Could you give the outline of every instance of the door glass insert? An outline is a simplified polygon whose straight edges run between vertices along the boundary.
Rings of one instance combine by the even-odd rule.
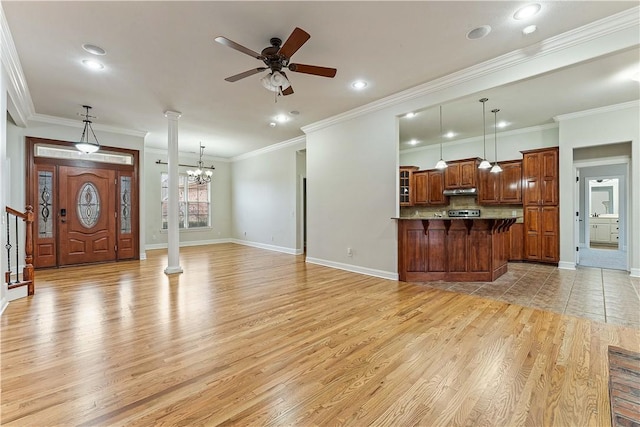
[[[131,233],[131,177],[125,176],[120,177],[120,232],[124,234]]]
[[[52,205],[52,191],[53,173],[49,171],[40,171],[38,174],[38,193],[39,197],[38,234],[40,238],[53,238],[53,222],[51,216],[53,210]]]
[[[78,194],[77,207],[78,218],[81,224],[86,228],[92,228],[97,224],[100,214],[100,200],[97,189],[91,182],[86,182],[81,188]]]

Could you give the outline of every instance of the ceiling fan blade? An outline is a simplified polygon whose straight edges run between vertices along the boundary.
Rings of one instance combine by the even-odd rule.
[[[213,39],[217,42],[221,44],[229,47],[246,54],[260,60],[265,58],[260,54],[233,41],[221,36],[220,36]]]
[[[284,96],[289,95],[294,93],[293,89],[291,85],[291,81],[285,73],[286,72],[282,71],[281,72],[287,80],[289,83],[289,87],[282,91],[282,95]]]
[[[231,82],[235,82],[246,77],[256,74],[263,71],[267,69],[266,67],[260,67],[258,68],[249,70],[229,77],[225,78],[226,81]]]
[[[283,56],[288,59],[308,40],[309,40],[310,36],[307,32],[297,27],[293,31],[289,37],[282,46],[278,52],[278,54]]]
[[[336,76],[337,69],[333,68],[324,67],[309,65],[292,63],[287,66],[291,71],[332,78]]]
[[[294,92],[291,85],[288,88],[282,91],[282,95],[284,96],[289,95],[294,93]]]

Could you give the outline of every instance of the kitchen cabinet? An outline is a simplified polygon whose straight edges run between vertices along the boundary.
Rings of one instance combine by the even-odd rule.
[[[617,245],[619,237],[619,218],[611,218],[589,217],[590,233],[589,232],[590,242],[594,243],[611,244]]]
[[[413,172],[418,170],[420,168],[413,166],[401,166],[399,169],[399,202],[400,206],[413,206]]]
[[[524,219],[524,259],[527,260],[554,263],[559,262],[559,217],[558,194],[559,190],[558,181],[558,147],[523,151],[522,178],[523,185],[522,192]]]
[[[479,159],[474,158],[470,159],[466,159],[448,162],[448,166],[445,170],[445,189],[475,188],[477,184],[477,167]]]
[[[422,171],[417,171],[413,172],[414,198],[414,205],[435,206],[448,205],[448,198],[443,195],[444,185],[444,173],[439,170],[426,170]]]
[[[559,200],[558,171],[558,147],[553,148],[534,150],[523,152],[522,175],[522,180],[524,184],[523,193],[523,205],[557,205]]]
[[[499,173],[491,173],[489,169],[482,169],[478,170],[478,203],[482,205],[488,205],[505,204],[518,205],[522,204],[522,160],[513,160],[499,163],[503,170]]]
[[[509,230],[509,252],[508,261],[523,261],[524,243],[524,223],[514,223]]]

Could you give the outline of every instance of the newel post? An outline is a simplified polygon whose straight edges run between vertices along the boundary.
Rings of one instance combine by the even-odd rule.
[[[25,266],[23,270],[23,280],[30,281],[28,288],[28,295],[34,295],[35,291],[35,282],[33,262],[33,230],[34,214],[32,205],[28,205],[25,209]]]

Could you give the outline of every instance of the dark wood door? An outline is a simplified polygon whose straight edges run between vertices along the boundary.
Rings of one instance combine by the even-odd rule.
[[[482,169],[478,171],[478,203],[482,205],[497,204],[500,202],[499,195],[499,183],[501,174],[491,173],[489,169]]]
[[[439,170],[429,170],[428,173],[428,205],[448,205],[448,198],[443,194],[444,188],[444,173]]]
[[[522,204],[522,161],[516,161],[514,162],[504,162],[501,166],[503,170],[500,177],[500,200],[502,203],[513,204]]]
[[[424,205],[428,203],[428,171],[423,171],[413,172],[414,199],[414,205]]]
[[[59,175],[60,183],[59,202],[57,214],[59,231],[59,265],[64,265],[99,262],[112,261],[116,260],[116,226],[115,189],[116,171],[106,169],[93,169],[61,166]]]

